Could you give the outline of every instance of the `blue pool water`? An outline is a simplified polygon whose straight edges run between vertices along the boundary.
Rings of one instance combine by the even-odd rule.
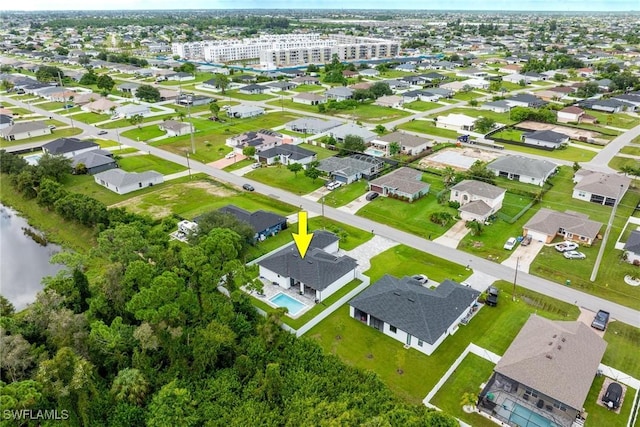
[[[33,165],[37,165],[39,161],[42,156],[42,154],[30,154],[32,155],[25,156],[23,157],[28,164]]]
[[[365,154],[368,154],[377,157],[382,157],[386,154],[385,153],[384,151],[373,148],[368,148],[365,150]]]
[[[283,293],[280,293],[268,300],[279,307],[286,307],[288,310],[290,315],[295,315],[305,307],[305,305],[299,301]]]
[[[524,427],[557,427],[557,425],[548,419],[532,411],[527,408],[515,403],[510,417],[509,421],[519,426]]]

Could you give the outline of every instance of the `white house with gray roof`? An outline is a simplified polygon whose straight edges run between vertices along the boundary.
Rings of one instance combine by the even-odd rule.
[[[610,206],[614,206],[617,200],[621,199],[628,189],[631,182],[630,178],[622,175],[614,174],[610,174],[581,169],[575,173],[573,180],[575,184],[572,196],[573,198],[603,205]]]
[[[347,87],[338,86],[327,90],[325,93],[326,99],[332,99],[337,101],[341,101],[349,99],[353,97],[354,90]]]
[[[598,236],[599,231],[602,227],[601,223],[590,220],[587,215],[571,211],[560,212],[545,208],[541,208],[523,227],[523,235],[529,235],[534,239],[548,244],[552,242],[555,237],[559,236],[568,241],[575,241],[587,245],[591,245]]]
[[[341,122],[329,119],[325,120],[313,117],[303,117],[284,124],[287,130],[308,134],[315,134],[324,132],[341,125]]]
[[[345,255],[337,255],[339,238],[332,233],[318,229],[313,234],[310,246],[304,258],[301,258],[296,245],[290,245],[271,255],[258,261],[259,275],[274,285],[287,289],[293,288],[298,289],[301,294],[309,296],[318,302],[327,298],[348,283],[356,278],[357,260]]]
[[[400,279],[386,274],[349,302],[351,317],[399,341],[406,346],[428,355],[432,354],[448,335],[455,333],[460,322],[471,313],[480,293],[473,289],[448,279],[439,284],[434,290],[407,276]]]
[[[265,109],[263,107],[247,105],[239,105],[235,106],[231,106],[227,111],[227,115],[230,117],[241,118],[245,118],[254,117],[265,113]]]
[[[462,219],[466,221],[479,221],[484,222],[492,215],[501,209],[506,191],[505,189],[483,182],[474,180],[464,180],[457,184],[451,188],[450,201],[457,202],[460,204],[459,212]]]
[[[120,195],[155,185],[160,184],[164,182],[163,175],[155,171],[147,171],[138,173],[134,172],[127,172],[121,169],[111,169],[94,175],[95,182]]]
[[[382,161],[372,156],[360,155],[356,154],[348,157],[332,157],[326,158],[320,161],[317,169],[325,173],[334,180],[347,184],[354,182],[362,178],[371,179],[379,173],[384,165]]]
[[[510,155],[496,159],[486,167],[493,172],[497,176],[539,186],[543,186],[547,179],[554,174],[557,169],[558,164],[545,160],[516,155]]]
[[[416,155],[426,150],[434,145],[434,141],[408,133],[396,131],[386,135],[378,136],[371,141],[372,145],[385,151],[386,155],[390,154],[389,146],[393,143],[399,144],[401,153],[412,155]]]
[[[348,123],[331,129],[329,132],[334,138],[340,142],[344,141],[345,137],[349,135],[359,136],[363,139],[366,144],[378,136],[376,133],[369,130],[361,126],[352,123]]]
[[[32,122],[17,122],[10,126],[0,129],[0,135],[6,140],[10,141],[26,139],[38,136],[48,135],[52,133],[52,131],[44,121],[34,121]]]
[[[554,149],[556,149],[563,145],[566,145],[569,141],[569,136],[562,133],[549,130],[541,130],[533,132],[522,134],[522,141],[526,144]]]

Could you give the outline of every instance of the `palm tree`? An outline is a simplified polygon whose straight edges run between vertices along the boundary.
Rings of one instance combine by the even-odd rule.
[[[463,407],[475,407],[476,405],[477,399],[477,395],[473,393],[469,392],[466,392],[462,395],[460,403]]]
[[[470,229],[472,237],[473,236],[481,235],[483,231],[483,226],[481,222],[477,221],[468,221],[464,224],[466,228]]]
[[[149,385],[142,373],[138,369],[127,368],[120,371],[114,381],[111,390],[111,392],[117,401],[123,401],[135,405],[141,406],[144,402],[146,396],[149,391]]]
[[[443,171],[443,181],[446,187],[450,186],[454,181],[456,172],[451,166],[447,166]]]
[[[221,108],[217,103],[218,102],[212,102],[209,107],[211,112],[216,118],[217,120],[219,112]]]

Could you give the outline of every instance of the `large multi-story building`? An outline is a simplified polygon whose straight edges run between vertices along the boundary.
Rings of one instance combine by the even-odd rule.
[[[329,62],[335,53],[341,61],[362,60],[376,58],[387,58],[397,56],[400,50],[400,43],[395,41],[342,35],[330,35],[326,38],[314,33],[310,34],[264,35],[256,38],[207,41],[184,43],[172,43],[172,53],[184,59],[199,60],[216,63],[222,63],[254,59],[259,59],[261,68],[268,69],[314,63],[319,64]]]

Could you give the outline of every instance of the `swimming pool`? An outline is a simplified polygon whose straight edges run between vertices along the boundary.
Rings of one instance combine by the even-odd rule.
[[[511,416],[509,418],[510,422],[522,427],[560,427],[550,420],[516,403],[514,403]]]
[[[25,156],[23,157],[28,164],[33,165],[37,165],[39,161],[42,156],[42,154],[30,154],[32,155]]]
[[[384,151],[373,148],[368,148],[365,150],[365,154],[368,154],[375,157],[381,157],[385,156],[386,153]]]
[[[288,310],[290,315],[295,315],[301,311],[306,305],[295,299],[283,293],[279,293],[273,297],[268,301],[279,307],[286,307]]]

